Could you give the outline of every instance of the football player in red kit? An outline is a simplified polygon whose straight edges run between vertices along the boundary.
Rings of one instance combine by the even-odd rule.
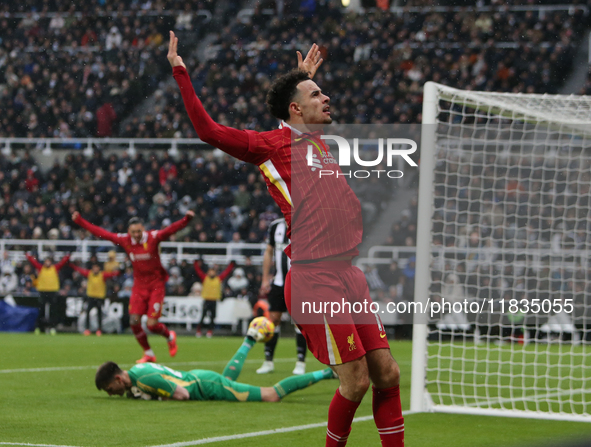
[[[218,124],[208,115],[195,92],[184,63],[177,52],[178,40],[171,30],[168,57],[188,114],[200,139],[243,161],[256,164],[264,177],[270,194],[279,206],[285,217],[291,242],[285,251],[292,261],[291,268],[286,278],[285,291],[287,308],[306,339],[309,349],[319,361],[330,366],[338,375],[340,384],[329,407],[326,447],[341,447],[346,445],[354,415],[369,386],[373,382],[373,415],[383,447],[402,447],[404,443],[404,426],[399,393],[399,367],[390,352],[384,329],[378,314],[367,312],[362,314],[340,313],[304,314],[302,300],[325,306],[346,301],[350,304],[372,303],[364,273],[352,264],[352,258],[358,255],[357,245],[361,242],[363,232],[360,202],[349,186],[334,158],[322,140],[322,127],[331,123],[330,100],[311,79],[321,61],[318,47],[314,45],[305,60],[299,63],[301,70],[294,70],[278,78],[272,85],[267,96],[267,104],[272,115],[282,121],[279,129],[263,132],[236,129]],[[321,169],[333,172],[332,176],[322,176],[307,162],[313,157]]]
[[[142,222],[139,218],[132,218],[128,223],[128,233],[124,234],[109,232],[88,222],[77,211],[72,214],[72,220],[83,228],[99,238],[108,240],[124,249],[132,263],[134,280],[129,306],[130,320],[130,326],[138,342],[144,350],[144,356],[136,363],[156,362],[156,357],[148,342],[147,336],[141,325],[141,315],[148,314],[147,327],[152,333],[159,334],[167,339],[170,355],[175,357],[177,350],[176,333],[168,329],[164,324],[159,322],[165,293],[165,286],[169,275],[162,265],[159,252],[159,243],[185,227],[194,216],[194,211],[188,211],[182,219],[160,230],[146,231]]]

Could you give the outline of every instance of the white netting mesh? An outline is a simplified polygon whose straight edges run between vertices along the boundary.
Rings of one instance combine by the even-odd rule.
[[[522,410],[561,414],[588,415],[591,408],[591,301],[591,236],[591,98],[576,96],[518,95],[460,91],[438,85],[433,214],[431,237],[431,302],[476,303],[470,308],[478,312],[451,311],[439,313],[430,321],[428,333],[427,389],[435,405],[490,409]]]

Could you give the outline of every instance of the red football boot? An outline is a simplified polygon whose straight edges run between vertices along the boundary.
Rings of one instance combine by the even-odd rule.
[[[135,362],[137,363],[156,363],[156,357],[154,356],[145,355],[140,359]]]
[[[176,355],[178,349],[176,341],[177,336],[175,331],[170,331],[170,335],[172,339],[168,341],[169,353],[172,358]]]

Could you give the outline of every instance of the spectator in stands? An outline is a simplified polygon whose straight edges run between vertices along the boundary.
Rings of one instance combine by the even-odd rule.
[[[383,269],[380,275],[384,282],[388,286],[397,285],[400,278],[403,274],[401,270],[398,265],[398,262],[394,260],[387,267],[387,269]]]
[[[6,269],[10,269],[11,267],[14,271],[15,266],[15,263],[11,260],[10,259],[9,252],[5,250],[2,254],[2,258],[0,261],[0,271]]]
[[[18,279],[13,266],[3,266],[0,270],[0,295],[6,295],[16,290],[18,285]]]
[[[167,289],[167,294],[175,296],[181,296],[186,294],[184,291],[184,281],[181,275],[181,270],[179,266],[174,265],[174,266],[168,268],[169,278],[166,285]]]
[[[130,299],[132,291],[133,285],[133,277],[129,277],[124,280],[122,288],[118,293],[117,296],[118,298],[123,300]]]
[[[190,291],[188,296],[193,297],[202,297],[201,292],[202,294],[202,285],[200,282],[196,282],[191,286]]]
[[[107,101],[102,106],[98,108],[96,113],[97,125],[97,137],[111,137],[113,132],[113,124],[117,118],[117,115],[114,108],[112,103]]]
[[[192,30],[192,25],[193,15],[191,9],[191,3],[186,3],[183,11],[178,14],[176,19],[175,28],[177,30]]]
[[[243,268],[236,268],[232,276],[228,279],[227,284],[229,290],[230,296],[235,296],[242,293],[249,288],[249,280],[246,278],[245,273]]]
[[[107,51],[111,51],[119,49],[121,46],[123,38],[121,34],[116,26],[112,26],[106,38],[105,43],[105,47]]]
[[[116,259],[116,251],[111,249],[108,253],[108,261],[104,263],[103,270],[106,272],[111,272],[119,270],[119,263]]]
[[[461,303],[466,299],[463,287],[458,276],[453,273],[449,273],[445,279],[442,290],[442,299],[451,304],[452,308],[443,313],[441,320],[437,324],[437,328],[444,331],[465,331],[470,330],[471,326],[468,321],[467,316],[463,309],[459,311],[453,308],[453,303]]]
[[[166,160],[162,166],[159,170],[159,179],[160,185],[164,187],[167,182],[174,181],[177,177],[177,168],[170,160]]]
[[[383,281],[380,277],[377,269],[373,264],[369,264],[365,266],[364,272],[370,291],[381,290],[385,290],[386,287]]]

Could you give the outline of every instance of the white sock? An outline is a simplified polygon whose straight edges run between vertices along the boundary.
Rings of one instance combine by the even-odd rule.
[[[144,352],[145,355],[149,356],[154,357],[155,355],[152,349],[149,349]]]

